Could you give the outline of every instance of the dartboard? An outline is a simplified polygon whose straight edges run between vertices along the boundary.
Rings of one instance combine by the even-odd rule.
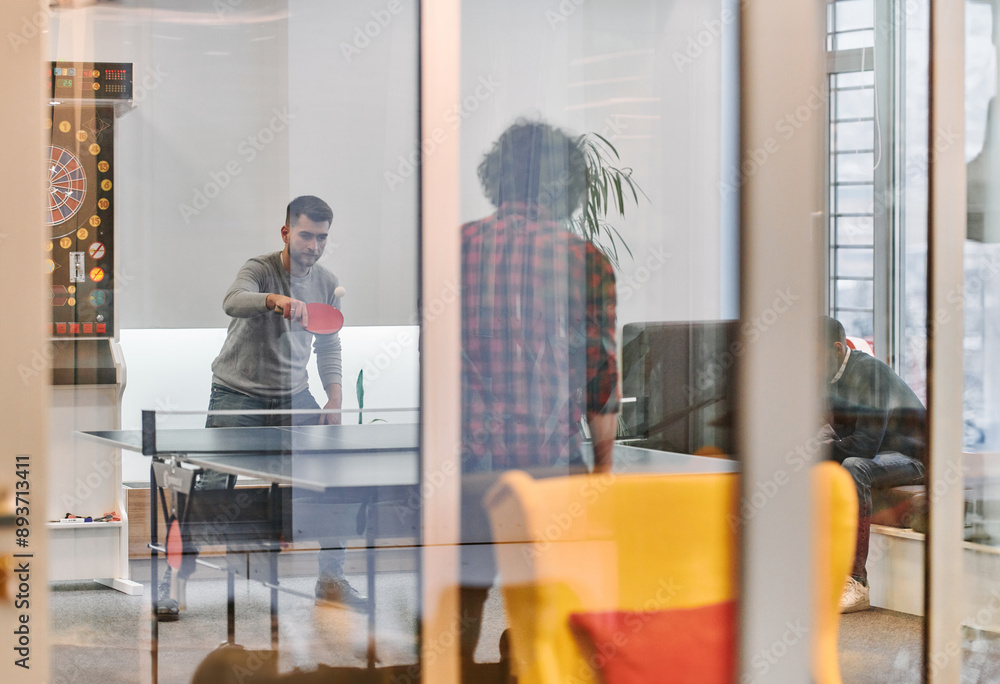
[[[53,226],[63,223],[73,217],[82,207],[87,188],[87,179],[83,168],[78,158],[71,152],[61,147],[53,145],[49,147],[48,182],[48,225]]]
[[[51,107],[51,118],[44,123],[51,134],[47,164],[49,199],[47,219],[50,235],[45,245],[48,253],[45,265],[52,287],[52,336],[57,337],[77,337],[110,336],[114,334],[114,118],[113,106],[84,103],[63,103]]]

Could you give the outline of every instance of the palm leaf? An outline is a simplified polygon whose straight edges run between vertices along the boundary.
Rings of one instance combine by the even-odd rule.
[[[619,242],[631,259],[632,253],[619,231],[606,220],[612,210],[620,217],[624,218],[626,209],[626,186],[634,203],[637,207],[640,194],[648,200],[647,196],[632,176],[633,170],[629,167],[618,167],[614,165],[620,160],[619,152],[611,142],[599,133],[593,132],[580,136],[579,141],[586,157],[587,175],[587,187],[583,210],[570,224],[574,231],[597,246],[615,266],[619,267]]]
[[[359,418],[358,423],[362,425],[363,419],[362,410],[364,407],[364,397],[363,374],[363,368],[358,375],[356,385],[356,393],[359,410]]]

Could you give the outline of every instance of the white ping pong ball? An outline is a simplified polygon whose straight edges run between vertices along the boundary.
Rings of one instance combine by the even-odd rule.
[[[346,291],[344,287],[342,286],[338,286],[335,290],[334,295],[339,298],[343,298],[345,295]]]

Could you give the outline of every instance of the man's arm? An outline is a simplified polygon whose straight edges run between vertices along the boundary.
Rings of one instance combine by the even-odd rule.
[[[587,292],[587,419],[592,438],[594,455],[594,472],[609,472],[613,465],[613,446],[617,431],[617,420],[620,403],[616,354],[616,289],[614,272],[606,257],[595,248],[588,248],[586,280]]]
[[[269,293],[266,297],[265,305],[268,311],[273,311],[278,308],[286,320],[293,321],[299,321],[303,327],[308,326],[307,304],[303,301],[279,294]]]
[[[588,425],[590,429],[592,439],[594,456],[594,467],[593,472],[597,473],[610,472],[613,465],[613,446],[617,431],[617,413],[598,413],[588,411],[587,416]]]
[[[328,396],[328,400],[324,408],[331,409],[338,409],[342,407],[342,354],[339,333],[325,335],[314,335],[314,349],[316,353],[319,376]],[[321,424],[341,424],[341,414],[326,414],[321,417]]]
[[[320,377],[327,394],[328,400],[324,408],[329,409],[342,409],[342,348],[339,333],[332,334],[317,334],[314,338],[314,348],[317,358],[317,365]],[[341,413],[335,414],[324,414],[321,418],[321,424],[334,424],[338,425],[342,423]],[[340,308],[340,299],[335,296],[326,303]],[[339,283],[335,280],[331,287],[331,291]]]
[[[307,325],[306,310],[305,303],[281,294],[268,292],[267,266],[258,259],[251,259],[243,265],[224,297],[223,308],[227,315],[234,318],[250,318],[274,310],[276,306],[281,307],[284,318],[301,322],[303,326]]]
[[[268,295],[266,291],[266,265],[255,259],[251,259],[244,264],[239,271],[234,281],[226,293],[223,300],[223,309],[228,316],[235,318],[248,318],[266,313],[269,307],[267,305]]]
[[[331,383],[325,387],[328,399],[324,409],[342,409],[342,385],[338,383]],[[342,424],[342,417],[339,412],[334,414],[323,414],[320,418],[320,424],[325,425],[338,425]]]
[[[848,457],[873,458],[879,451],[886,432],[889,416],[889,386],[885,379],[876,373],[866,377],[852,378],[844,402],[835,408],[835,429],[839,437],[831,443],[833,459],[841,463]],[[848,379],[843,377],[840,382]]]

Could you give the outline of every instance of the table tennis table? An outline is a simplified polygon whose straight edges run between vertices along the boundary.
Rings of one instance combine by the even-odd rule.
[[[155,411],[143,411],[142,430],[88,431],[80,434],[110,446],[151,456],[150,498],[152,597],[152,673],[156,683],[158,643],[157,599],[158,557],[168,550],[157,541],[157,491],[166,516],[168,509],[164,490],[191,495],[195,472],[202,470],[252,478],[269,484],[266,505],[268,520],[242,528],[234,521],[231,527],[240,529],[232,546],[238,551],[265,550],[268,561],[265,584],[271,591],[271,647],[278,647],[278,590],[296,593],[280,586],[277,575],[277,554],[281,545],[283,517],[288,506],[278,489],[283,485],[321,493],[350,491],[365,497],[405,498],[420,485],[419,426],[415,424],[374,423],[363,425],[157,429]],[[735,472],[739,466],[732,460],[658,451],[621,444],[615,444],[615,473],[650,473]],[[375,667],[375,550],[378,532],[372,515],[366,528],[366,568],[368,601],[368,668]],[[230,644],[235,642],[234,569],[226,567],[228,588],[227,633]],[[230,496],[233,490],[201,490],[201,497],[212,491]]]
[[[169,550],[158,542],[158,500],[166,515],[186,516],[198,498],[233,497],[232,490],[194,490],[195,473],[199,470],[252,478],[270,484],[265,501],[258,500],[238,513],[252,516],[266,509],[266,520],[227,520],[224,535],[228,552],[265,551],[268,562],[264,584],[271,589],[271,648],[278,645],[278,590],[297,593],[281,586],[277,574],[277,555],[291,504],[279,489],[282,485],[318,493],[351,492],[357,502],[372,502],[378,497],[402,499],[419,485],[419,425],[413,424],[372,423],[367,425],[234,427],[179,429],[157,429],[155,411],[143,411],[142,430],[86,431],[81,435],[112,447],[138,452],[151,457],[150,496],[152,627],[151,651],[154,683],[156,679],[158,647],[158,559]],[[366,567],[368,602],[368,667],[375,667],[375,555],[377,516],[371,516],[366,527]],[[235,601],[234,570],[231,564],[226,568],[228,589],[227,634],[229,643],[235,643]],[[174,510],[167,504],[166,491],[185,495],[184,511]],[[193,526],[202,521],[184,519],[180,524]]]

